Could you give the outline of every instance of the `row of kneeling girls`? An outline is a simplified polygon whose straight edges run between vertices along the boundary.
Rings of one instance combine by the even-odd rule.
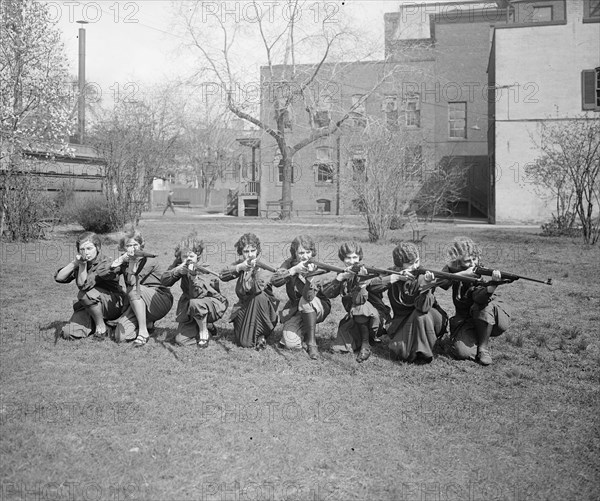
[[[143,347],[153,334],[155,324],[169,313],[174,303],[171,287],[180,282],[181,295],[176,308],[177,331],[172,341],[178,345],[206,348],[217,335],[216,322],[225,318],[233,324],[234,340],[240,346],[260,350],[266,348],[276,326],[282,324],[281,339],[273,345],[278,349],[296,350],[315,360],[320,358],[315,326],[324,321],[335,307],[332,301],[339,296],[344,313],[331,344],[331,352],[355,354],[358,363],[369,360],[372,347],[386,338],[392,358],[400,361],[427,363],[433,360],[435,343],[449,330],[449,353],[456,358],[476,361],[485,366],[491,364],[490,339],[507,331],[510,319],[506,306],[497,298],[496,289],[502,278],[501,271],[493,270],[488,281],[479,274],[481,255],[480,247],[468,237],[457,237],[449,247],[446,267],[438,272],[423,268],[417,246],[411,242],[401,242],[392,251],[393,266],[383,269],[365,266],[362,246],[356,241],[343,242],[338,249],[340,267],[317,262],[315,241],[308,235],[299,235],[291,241],[289,257],[276,269],[261,261],[261,242],[254,233],[245,233],[235,244],[238,260],[217,273],[200,263],[205,244],[195,233],[186,236],[175,247],[175,259],[166,271],[161,272],[155,255],[144,250],[145,242],[139,230],[132,230],[121,238],[118,258],[113,260],[102,254],[100,237],[93,233],[82,233],[76,241],[77,256],[54,274],[58,283],[76,282],[78,292],[71,318],[62,329],[62,337],[73,340],[90,336],[100,341],[107,338]],[[434,292],[451,289],[455,311],[451,319],[437,301]],[[231,306],[221,290],[221,282],[235,281],[237,303]],[[281,309],[272,289],[285,286],[287,301]],[[389,305],[383,300],[387,294]]]

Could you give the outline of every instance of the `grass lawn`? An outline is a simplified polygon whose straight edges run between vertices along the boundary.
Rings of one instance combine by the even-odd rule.
[[[463,500],[467,501],[600,500],[600,266],[600,246],[587,247],[574,240],[539,237],[537,230],[427,223],[420,253],[427,268],[442,269],[445,247],[455,235],[469,235],[483,247],[486,266],[542,279],[553,277],[554,286],[519,281],[501,288],[502,299],[513,308],[511,330],[491,343],[494,364],[488,367],[446,357],[443,339],[438,355],[430,365],[412,365],[390,361],[385,342],[361,365],[352,357],[327,352],[344,311],[338,298],[329,317],[317,330],[321,359],[312,362],[306,354],[282,351],[276,347],[281,334],[280,325],[263,353],[234,346],[232,329],[225,319],[218,323],[219,337],[205,350],[172,346],[168,341],[175,331],[175,308],[157,324],[156,338],[143,348],[104,342],[55,340],[55,334],[69,317],[77,286],[56,284],[52,274],[74,257],[77,227],[59,227],[45,240],[25,244],[1,243],[0,446],[1,500],[311,500]],[[369,244],[365,225],[358,219],[294,220],[291,224],[255,219],[193,217],[181,209],[176,216],[149,212],[140,223],[149,250],[157,252],[164,270],[172,261],[174,243],[195,228],[206,242],[205,260],[215,271],[236,259],[233,244],[243,232],[256,232],[263,244],[263,260],[277,266],[287,257],[290,240],[302,232],[318,240],[318,260],[338,265],[337,246],[346,239],[362,240],[366,264],[387,268],[395,241],[410,238],[409,230],[394,230],[385,243]],[[453,314],[450,292],[438,291],[439,302]],[[109,237],[102,251],[116,257],[117,243]],[[235,303],[233,282],[221,285],[231,304]],[[172,288],[176,301],[181,293],[178,285]]]

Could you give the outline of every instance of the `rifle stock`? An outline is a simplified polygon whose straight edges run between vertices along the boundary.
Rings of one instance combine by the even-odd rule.
[[[500,271],[502,279],[510,282],[515,281],[521,279],[544,284],[548,285],[552,285],[552,280],[553,279],[549,278],[545,281],[531,278],[507,272]],[[491,276],[494,270],[486,267],[477,266],[474,270],[476,274],[484,276]]]

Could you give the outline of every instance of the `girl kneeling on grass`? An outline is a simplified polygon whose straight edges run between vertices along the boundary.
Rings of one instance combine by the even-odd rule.
[[[487,366],[493,362],[489,350],[489,343],[490,337],[498,336],[507,330],[510,322],[510,316],[502,302],[495,295],[496,285],[475,285],[453,281],[440,281],[440,287],[447,289],[452,285],[452,294],[456,312],[454,317],[450,318],[451,340],[451,354],[458,359],[476,360],[481,364]],[[470,277],[481,278],[475,272],[475,267],[480,265],[481,250],[469,237],[457,237],[453,242],[448,250],[448,265],[442,270]],[[492,281],[501,281],[501,272],[495,269],[492,274]]]
[[[266,338],[270,336],[278,321],[277,310],[278,302],[273,295],[271,283],[271,273],[260,268],[256,264],[261,252],[260,239],[254,233],[246,233],[236,242],[235,246],[240,259],[222,272],[221,277],[222,281],[230,281],[237,278],[235,291],[239,301],[233,307],[230,319],[234,326],[235,343],[243,347],[254,347],[259,350],[266,348]]]
[[[209,333],[217,333],[212,324],[222,318],[228,306],[228,300],[220,293],[219,280],[204,269],[199,268],[198,261],[204,249],[204,242],[197,238],[196,234],[192,233],[182,240],[175,248],[175,261],[161,277],[161,283],[165,286],[170,287],[180,280],[182,293],[177,306],[176,319],[178,324],[175,342],[183,346],[192,345],[197,343],[199,348],[207,348],[209,344]]]
[[[433,348],[438,338],[444,334],[448,320],[446,312],[439,306],[433,293],[432,283],[436,279],[430,271],[422,275],[412,274],[420,265],[420,259],[417,246],[409,242],[400,242],[393,251],[394,270],[401,271],[403,275],[395,274],[373,279],[374,284],[378,281],[388,289],[388,295],[393,313],[393,318],[386,329],[391,340],[389,346],[392,358],[409,362],[419,361],[429,363],[433,358]]]
[[[111,262],[108,257],[101,255],[101,240],[94,232],[81,233],[76,242],[77,253],[75,260],[57,271],[54,277],[57,283],[71,283],[74,279],[79,290],[76,301],[73,306],[74,312],[69,321],[62,329],[62,336],[66,339],[78,339],[89,336],[93,332],[95,340],[103,340],[107,334],[106,320],[113,320],[119,317],[124,307],[124,295],[115,271],[110,266]]]
[[[316,270],[316,266],[307,262],[310,259],[316,257],[316,247],[311,237],[301,234],[292,241],[290,249],[291,257],[282,263],[278,270],[272,277],[271,282],[276,288],[285,284],[288,300],[280,315],[280,319],[283,324],[283,331],[280,345],[285,348],[292,349],[305,349],[311,359],[318,359],[318,352],[316,338],[316,324],[323,322],[330,312],[331,308],[330,300],[322,293],[318,280],[306,275]]]
[[[338,251],[338,256],[347,267],[345,272],[338,274],[334,280],[323,287],[323,292],[327,297],[332,298],[341,295],[343,305],[348,314],[339,322],[337,336],[332,346],[333,352],[351,352],[360,350],[356,359],[359,363],[367,360],[371,355],[370,342],[377,342],[377,333],[385,321],[389,319],[389,307],[384,304],[382,295],[386,288],[379,282],[374,282],[370,279],[364,279],[360,277],[367,274],[365,269],[359,264],[363,258],[363,248],[356,242],[346,242],[341,245]]]
[[[144,240],[142,234],[136,230],[132,230],[120,239],[119,250],[124,253],[111,263],[111,267],[118,275],[123,275],[126,286],[126,291],[129,301],[129,305],[125,311],[116,321],[114,338],[116,342],[131,341],[137,346],[142,346],[146,344],[149,338],[149,331],[153,330],[155,322],[166,316],[173,304],[173,297],[169,289],[161,284],[161,274],[158,263],[155,259],[143,254]]]

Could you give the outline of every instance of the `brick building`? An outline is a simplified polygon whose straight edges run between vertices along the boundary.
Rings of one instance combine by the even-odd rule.
[[[451,4],[429,4],[427,12],[416,13],[427,30],[415,30],[409,15],[402,9],[384,15],[385,59],[377,61],[327,64],[320,69],[317,84],[321,86],[316,93],[322,109],[307,111],[303,101],[295,99],[289,113],[289,129],[285,133],[291,145],[310,135],[315,126],[314,111],[329,120],[340,119],[363,95],[369,94],[365,102],[336,134],[310,144],[294,155],[293,202],[295,212],[343,214],[356,213],[350,182],[353,170],[361,161],[359,145],[352,144],[368,119],[402,128],[405,139],[419,156],[432,160],[423,165],[427,169],[442,162],[457,163],[469,171],[469,182],[463,193],[463,211],[469,215],[487,216],[489,180],[487,141],[487,66],[489,54],[491,24],[506,23],[506,10],[478,2],[455,2]],[[268,134],[261,134],[261,159],[259,210],[265,211],[281,198],[281,173],[277,144]],[[264,92],[261,101],[261,119],[274,127],[273,98]],[[309,65],[296,68],[299,75],[308,74],[315,67]],[[263,67],[261,77],[264,82],[267,77],[268,68]],[[283,67],[276,67],[274,71],[283,71]]]

